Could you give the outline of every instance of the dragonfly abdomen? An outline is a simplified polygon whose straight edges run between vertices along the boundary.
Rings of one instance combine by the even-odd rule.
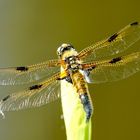
[[[83,105],[84,110],[86,113],[86,122],[88,122],[91,117],[92,113],[93,113],[93,109],[91,101],[88,94],[86,93],[82,94],[79,96],[79,97],[81,101],[81,102]]]
[[[76,90],[79,95],[79,97],[83,106],[84,110],[86,114],[86,122],[88,122],[91,117],[93,110],[92,103],[89,96],[88,92],[88,88],[83,76],[80,72],[76,71],[78,72],[73,73],[72,76],[72,80],[73,84],[76,89]]]

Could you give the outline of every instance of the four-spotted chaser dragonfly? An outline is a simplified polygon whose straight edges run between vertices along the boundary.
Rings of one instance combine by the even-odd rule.
[[[135,22],[128,25],[118,32],[106,39],[96,43],[84,49],[78,53],[71,44],[62,44],[57,50],[57,52],[59,59],[53,60],[49,60],[45,62],[38,64],[27,66],[14,67],[6,68],[0,68],[0,85],[17,85],[31,83],[33,85],[25,89],[20,92],[10,94],[4,97],[0,102],[0,109],[2,116],[4,111],[18,110],[33,107],[37,107],[48,103],[58,98],[60,93],[56,91],[59,89],[61,80],[65,80],[70,83],[74,86],[79,96],[79,99],[83,105],[83,109],[85,112],[87,121],[91,118],[92,112],[92,107],[88,92],[87,91],[87,83],[93,83],[110,82],[118,80],[123,79],[135,73],[140,70],[140,52],[135,52],[124,56],[122,55],[120,56],[118,55],[127,49],[134,43],[140,39],[140,26],[138,22]],[[64,71],[60,71],[60,67],[62,67]],[[34,82],[39,82],[36,84],[32,83]],[[112,56],[113,54],[113,58],[108,58]]]

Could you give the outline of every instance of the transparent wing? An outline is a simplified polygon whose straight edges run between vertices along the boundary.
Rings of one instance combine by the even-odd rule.
[[[110,60],[106,60],[98,61],[92,63],[92,62],[87,64],[83,64],[83,68],[86,70],[90,71],[90,75],[93,81],[91,82],[96,83],[110,82],[120,80],[128,77],[139,71],[140,71],[140,52],[136,52],[125,56],[114,58]]]
[[[0,68],[0,85],[14,85],[25,84],[29,83],[34,82],[43,78],[47,78],[55,73],[59,72],[60,70],[59,65],[60,67],[60,63],[59,60],[50,60],[42,63],[29,66],[14,67],[6,68]]]
[[[85,62],[97,59],[104,58],[108,56],[117,54],[122,52],[132,45],[134,43],[140,39],[140,26],[138,22],[134,22],[134,23],[128,25],[121,30],[117,33],[116,33],[110,37],[97,43],[90,46],[81,51],[78,56],[81,60],[82,58]]]
[[[60,74],[58,73],[56,74],[47,80],[43,82],[36,85],[31,86],[20,92],[14,93],[4,97],[0,102],[0,108],[1,114],[4,111],[11,111],[23,109],[28,108],[34,107],[38,107],[42,105],[46,104],[59,98],[59,94],[60,94],[59,90],[60,88],[60,84],[59,80],[56,80],[61,76],[59,76]]]

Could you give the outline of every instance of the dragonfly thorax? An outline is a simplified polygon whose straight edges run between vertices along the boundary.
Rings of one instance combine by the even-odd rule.
[[[77,57],[73,55],[74,56],[70,56],[66,58],[65,57],[65,61],[67,65],[67,69],[70,71],[75,71],[79,70],[80,66],[80,63]]]

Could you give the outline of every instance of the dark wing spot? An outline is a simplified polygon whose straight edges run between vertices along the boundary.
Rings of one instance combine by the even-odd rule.
[[[28,69],[28,67],[17,67],[16,70],[19,71],[27,71]]]
[[[31,90],[38,89],[42,87],[42,85],[34,85],[30,87],[29,86],[29,90]]]
[[[116,57],[118,58],[114,58],[108,63],[111,63],[112,64],[117,62],[121,60],[121,57]]]
[[[96,65],[94,65],[93,67],[92,65],[92,70],[96,68]]]
[[[140,23],[136,22],[134,22],[129,25],[133,26],[138,25]]]
[[[5,101],[11,96],[10,95],[6,96],[6,97],[1,100],[4,101]]]
[[[62,80],[66,78],[67,77],[61,77],[63,78],[60,77],[55,80]]]
[[[89,72],[96,68],[96,65],[95,65],[91,67],[87,70]]]
[[[119,35],[116,33],[115,34],[111,36],[108,40],[108,42],[112,42],[115,38],[116,40],[116,37]]]

